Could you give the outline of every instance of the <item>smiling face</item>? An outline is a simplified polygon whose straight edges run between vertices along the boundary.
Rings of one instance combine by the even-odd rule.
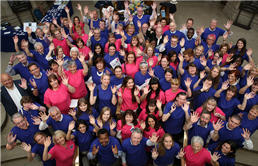
[[[237,45],[238,49],[242,49],[244,46],[244,45],[243,41],[239,40],[237,43]]]
[[[105,134],[100,134],[98,138],[99,138],[99,141],[101,145],[105,147],[106,146],[108,145],[109,141],[109,137],[107,133],[103,133]]]
[[[203,148],[201,144],[196,142],[197,143],[193,143],[192,148],[194,152],[195,153],[199,153],[197,152],[201,151],[202,147]]]
[[[61,112],[56,110],[55,110],[51,112],[50,115],[52,119],[56,121],[60,121],[61,117]]]
[[[225,142],[222,146],[221,151],[223,154],[227,154],[231,152],[232,152],[231,149],[231,148],[230,144],[226,143]]]
[[[165,75],[165,80],[169,82],[171,81],[173,76],[172,73],[168,72],[166,72]]]
[[[154,119],[149,117],[147,121],[150,127],[153,128],[154,128],[155,124],[155,120]]]
[[[96,64],[96,68],[99,70],[105,69],[104,68],[104,63],[103,62],[99,62]]]
[[[133,121],[133,116],[129,114],[127,114],[126,113],[125,118],[126,123],[132,123]]]
[[[163,143],[165,148],[168,150],[171,149],[172,145],[173,145],[173,141],[171,136],[166,136],[164,139]]]
[[[102,120],[105,122],[106,122],[110,119],[111,113],[110,115],[110,110],[106,110],[103,114],[102,116]]]
[[[65,140],[64,136],[59,135],[55,137],[55,140],[57,144],[61,145],[65,145]]]
[[[211,116],[208,114],[203,113],[200,118],[200,122],[201,126],[205,126],[209,123],[210,119]]]
[[[109,85],[110,81],[110,76],[108,75],[104,75],[101,80],[101,83],[106,87]]]
[[[79,105],[79,109],[84,112],[88,111],[87,110],[87,104],[83,103],[80,103]]]
[[[27,61],[27,56],[25,54],[21,54],[16,56],[19,62],[23,64],[25,64],[29,61]]]
[[[85,133],[86,131],[86,125],[82,124],[79,124],[78,129],[81,133]]]
[[[131,141],[132,145],[137,146],[139,144],[142,139],[142,134],[134,132],[131,136]]]
[[[9,89],[13,87],[13,81],[12,77],[5,73],[4,73],[2,74],[1,75],[1,81],[2,85]]]
[[[59,86],[58,80],[56,79],[51,79],[50,81],[50,85],[52,88],[53,89],[57,89]]]
[[[46,138],[44,135],[38,134],[37,136],[36,134],[35,141],[39,144],[44,145],[44,142]]]
[[[228,128],[232,130],[239,126],[240,126],[240,120],[237,119],[233,117],[230,117],[228,121]]]
[[[116,49],[115,47],[111,46],[109,48],[109,55],[111,56],[115,55]]]
[[[16,117],[18,118],[13,119],[13,123],[19,128],[25,130],[28,128],[29,124],[26,118],[20,117]]]
[[[135,59],[135,58],[134,54],[128,54],[127,58],[127,62],[130,64],[133,64]]]
[[[129,79],[126,85],[127,88],[132,89],[133,89],[134,85],[134,83],[133,79]]]
[[[177,106],[181,107],[181,105],[182,107],[184,103],[185,105],[186,101],[186,96],[184,95],[178,95],[180,96],[176,97]]]

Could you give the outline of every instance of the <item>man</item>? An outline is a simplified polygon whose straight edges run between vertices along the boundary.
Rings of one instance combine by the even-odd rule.
[[[258,105],[254,105],[249,111],[250,112],[243,112],[241,115],[242,120],[241,123],[241,128],[245,128],[249,130],[250,132],[250,137],[258,128]]]
[[[98,138],[93,141],[90,148],[88,155],[87,155],[89,159],[93,159],[97,157],[98,159],[98,164],[101,166],[119,166],[120,164],[119,159],[120,155],[121,157],[122,151],[119,141],[116,138],[109,136],[108,131],[105,129],[100,129],[97,134],[97,136]]]
[[[180,49],[183,48],[184,44],[183,46],[181,40],[179,43],[179,37],[177,35],[173,35],[173,37],[172,35],[170,40],[168,36],[165,36],[163,42],[160,46],[159,51],[162,52],[164,51],[167,55],[170,51],[174,51],[178,54],[185,49]]]
[[[212,86],[213,84],[213,79],[211,77],[207,77],[203,82],[202,88],[201,86],[196,87],[193,92],[192,94],[193,98],[193,105],[194,109],[196,109],[200,107],[209,97],[213,97],[215,95],[216,91]]]
[[[20,76],[28,81],[30,80],[28,79],[32,76],[28,70],[27,67],[29,63],[33,62],[35,61],[32,61],[28,60],[26,54],[25,56],[24,52],[16,52],[13,56],[12,54],[8,63],[8,65],[6,69],[6,73],[12,76],[17,75],[15,74],[19,74]],[[19,62],[19,63],[14,66],[13,67],[14,62],[17,58]]]
[[[251,139],[250,138],[250,131],[247,129],[242,129],[239,127],[241,123],[241,118],[240,116],[235,114],[230,117],[227,123],[225,123],[224,127],[220,129],[218,133],[219,137],[217,141],[211,141],[208,146],[208,149],[212,151],[213,150],[218,146],[218,144],[222,142],[227,140],[231,140],[236,142],[238,147],[243,147],[250,150],[253,149],[253,143]]]
[[[5,73],[2,73],[1,76],[1,85],[2,83],[1,92],[1,101],[4,107],[6,112],[11,116],[16,113],[22,108],[20,101],[23,95],[24,96],[28,96],[29,94],[27,90],[27,82],[25,79],[17,80],[13,80],[11,76]]]
[[[52,127],[54,131],[59,130],[61,130],[67,133],[69,124],[73,119],[70,115],[62,114],[61,113],[58,107],[54,106],[53,106],[48,109],[49,114],[48,117],[44,112],[41,116],[40,119],[42,120],[39,125],[39,129],[42,130],[44,130],[49,127],[47,126],[52,126]],[[38,119],[37,120],[38,122]]]
[[[35,32],[36,38],[37,39],[33,39],[31,34],[32,32],[31,28],[29,27],[27,27],[26,30],[28,34],[28,38],[29,42],[33,44],[33,45],[37,42],[43,43],[41,44],[45,47],[43,48],[47,48],[48,46],[48,41],[47,43],[48,39],[44,36],[44,34],[41,28],[37,28]]]
[[[11,120],[15,126],[15,127],[12,128],[10,133],[8,134],[7,139],[6,149],[8,150],[12,150],[16,145],[16,141],[17,139],[22,142],[26,142],[24,143],[29,144],[32,146],[35,144],[34,139],[34,134],[39,131],[38,125],[30,124],[24,116],[19,113],[14,113]]]
[[[87,45],[89,48],[90,46],[93,51],[95,46],[98,42],[100,44],[102,48],[105,48],[105,43],[106,45],[107,40],[106,38],[101,36],[101,34],[100,29],[94,29],[93,32],[93,36],[91,31],[89,34],[89,38],[87,42]]]
[[[185,92],[181,92],[176,95],[175,101],[171,101],[166,104],[162,118],[162,120],[164,123],[164,129],[165,131],[173,136],[173,139],[178,142],[182,137],[183,135],[183,130],[182,130],[184,123],[184,121],[189,119],[190,117],[190,112],[189,105],[187,102],[186,97],[187,99],[187,95]]]
[[[218,139],[218,132],[223,126],[222,127],[223,122],[220,120],[218,120],[216,124],[210,122],[211,116],[210,112],[204,111],[203,110],[199,118],[198,115],[198,114],[194,112],[194,113],[191,114],[190,120],[186,121],[186,122],[183,129],[186,131],[188,131],[188,144],[190,144],[191,138],[195,136],[199,136],[203,139],[204,143],[205,144],[209,142],[208,138],[210,138],[215,141]]]
[[[30,82],[29,85],[31,89],[34,96],[38,96],[42,104],[43,102],[44,104],[44,96],[45,92],[48,88],[48,77],[46,73],[42,71],[41,73],[39,66],[35,63],[30,63],[28,66],[28,68],[30,72],[32,75],[33,76],[29,78]]]
[[[194,29],[193,28],[189,28],[187,31],[186,35],[184,36],[185,40],[184,48],[187,50],[189,48],[194,49],[195,47],[195,41],[196,41],[194,37]]]
[[[180,30],[185,36],[186,36],[190,28],[193,28],[193,24],[194,22],[193,18],[189,18],[186,20],[186,24],[184,24]],[[196,39],[197,37],[197,35],[195,31],[193,33],[193,38]]]
[[[144,137],[142,131],[138,128],[136,128],[132,131],[131,138],[127,138],[127,139],[123,141],[122,146],[123,150],[122,159],[122,165],[125,166],[145,166],[147,162],[147,156],[145,148],[148,146],[154,146],[154,145],[157,141],[158,137],[154,134],[148,139]]]
[[[182,40],[180,39],[184,37],[184,34],[181,32],[177,30],[176,29],[177,26],[175,22],[173,20],[169,25],[169,30],[167,30],[164,34],[164,36],[168,36],[169,42],[171,38],[171,37],[175,35],[176,36],[178,37],[178,41]]]

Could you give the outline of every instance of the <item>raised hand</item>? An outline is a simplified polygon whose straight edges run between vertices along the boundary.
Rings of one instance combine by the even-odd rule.
[[[139,91],[136,87],[134,91],[134,96],[138,96],[139,95]]]
[[[158,137],[156,133],[152,133],[152,136],[148,139],[153,143],[157,143],[159,136]]]
[[[156,102],[157,109],[158,108],[162,109],[160,108],[162,108],[162,104],[161,100],[158,99]]]
[[[186,24],[182,24],[181,29],[180,27],[180,31],[186,29],[186,27],[187,29]]]
[[[178,57],[181,63],[182,62],[184,61],[184,58],[182,54],[180,53],[179,52]]]
[[[12,144],[14,143],[16,139],[16,135],[12,135],[14,134],[11,132],[7,135],[7,143],[11,145]]]
[[[53,43],[52,42],[49,46],[49,50],[52,51],[56,48],[55,47]]]
[[[167,34],[164,38],[163,42],[164,44],[168,43],[169,40]]]
[[[65,11],[67,14],[71,11],[70,10],[66,5],[65,10]]]
[[[92,59],[94,55],[92,51],[90,51],[89,54],[89,58]]]
[[[80,12],[82,9],[82,8],[80,4],[78,2],[77,7],[77,8]]]
[[[64,38],[68,38],[68,36],[65,32],[64,28],[61,28],[61,33]]]
[[[26,142],[22,142],[21,146],[23,150],[24,150],[29,153],[31,152],[31,145],[29,144],[24,143]]]
[[[10,57],[9,62],[11,64],[13,64],[15,62],[16,58],[16,57],[13,53]]]
[[[200,79],[203,79],[206,75],[205,70],[204,70],[200,72]]]
[[[151,90],[149,89],[149,85],[148,85],[143,88],[143,92],[146,96]]]
[[[250,56],[251,56],[253,52],[252,48],[248,48],[246,52],[247,55]]]
[[[211,57],[213,55],[213,51],[214,50],[210,49],[208,51],[208,57]]]
[[[188,112],[190,104],[190,102],[187,102],[183,104],[182,109],[186,112]]]
[[[156,21],[157,20],[154,19],[150,20],[150,27],[154,27]]]
[[[21,79],[21,84],[19,84],[20,87],[24,89],[27,89],[27,83],[26,79],[22,78]]]
[[[75,125],[75,121],[71,121],[69,124],[68,129],[70,131],[74,129]]]
[[[41,121],[40,116],[39,117],[33,116],[32,118],[34,126],[35,125],[40,125]]]
[[[229,34],[227,33],[229,32],[225,32],[223,35],[223,40],[226,40],[227,39]]]
[[[213,127],[215,131],[218,131],[225,126],[223,126],[224,122],[220,119],[215,123],[216,122],[211,123],[213,124]]]
[[[231,21],[233,20],[228,20],[226,24],[224,24],[225,29],[228,30],[230,29],[233,22]]]
[[[185,39],[183,37],[180,41],[180,46],[183,47],[184,47],[185,43]]]
[[[242,68],[246,71],[248,71],[252,69],[253,67],[254,66],[250,63],[248,63]]]
[[[254,97],[255,97],[255,93],[251,92],[250,93],[246,93],[244,96],[244,98],[248,100]]]
[[[185,153],[184,149],[182,148],[181,147],[179,154],[178,152],[178,157],[181,159],[184,157]]]
[[[144,130],[146,126],[145,122],[143,120],[140,124],[141,129],[143,129]]]
[[[33,78],[29,80],[31,85],[32,85],[35,90],[37,87],[37,85],[34,79]]]
[[[192,113],[191,114],[190,119],[191,123],[195,123],[199,120],[199,116],[198,113],[194,112]]]
[[[62,59],[57,59],[56,61],[60,67],[63,66],[64,62],[64,60]]]
[[[117,155],[118,154],[118,150],[117,145],[113,146],[112,144],[112,151],[114,155]]]
[[[151,77],[152,77],[156,76],[154,75],[154,71],[151,67],[148,72]]]
[[[212,156],[211,154],[211,157],[212,161],[216,162],[217,160],[221,158],[220,154],[217,153],[219,152],[214,152]]]
[[[96,149],[96,145],[94,143],[92,150],[92,155],[94,155],[94,156],[98,153],[99,149],[99,145]]]
[[[49,117],[49,115],[48,115],[44,112],[40,112],[39,115],[40,115],[40,119],[44,122],[46,122]]]
[[[113,87],[111,86],[112,95],[113,93],[114,95],[117,91],[117,87],[115,86]]]
[[[207,64],[207,59],[203,56],[204,57],[200,58],[200,63],[203,65],[201,66],[206,66]]]
[[[95,125],[95,120],[94,116],[90,115],[89,117],[89,121],[91,125]]]
[[[253,86],[254,81],[254,77],[253,76],[249,76],[248,78],[247,76],[247,85],[249,88],[252,84]]]
[[[88,6],[85,6],[84,9],[84,15],[87,15],[89,13]]]
[[[88,83],[87,86],[91,92],[93,92],[95,88],[96,85],[92,82],[93,83]]]
[[[242,136],[245,140],[249,140],[250,138],[250,131],[248,129],[244,129],[243,127],[243,133],[241,134]]]
[[[83,63],[85,59],[85,57],[82,52],[80,52],[78,58],[81,63]]]
[[[138,28],[139,26],[139,30],[141,27],[141,23],[138,19],[137,24]]]
[[[111,122],[110,124],[110,128],[111,130],[115,129],[116,125],[116,122]]]
[[[174,21],[174,14],[170,13],[169,16],[170,20],[173,21]]]
[[[186,87],[189,88],[190,88],[192,81],[192,79],[190,77],[186,77],[188,78],[184,81]]]
[[[169,113],[172,114],[176,109],[176,104],[174,102],[171,106]]]
[[[154,0],[153,3],[151,6],[153,10],[156,10],[157,6],[156,2]]]
[[[66,86],[68,86],[69,83],[68,82],[69,80],[67,76],[63,76],[61,77],[62,79],[62,83]]]
[[[38,106],[33,103],[28,107],[32,110],[38,110],[39,108],[39,106]]]
[[[17,35],[16,34],[13,38],[13,42],[16,44],[17,44],[19,40]]]
[[[45,139],[44,144],[45,147],[49,147],[51,143],[51,137],[49,136]]]
[[[152,158],[155,160],[159,155],[159,154],[156,148],[155,147],[152,151]]]
[[[73,117],[77,116],[76,115],[76,110],[72,109],[69,109],[69,110],[68,114],[72,116]]]
[[[229,85],[229,81],[228,80],[224,82],[223,83],[221,89],[224,90],[228,89]]]
[[[53,18],[52,21],[53,24],[57,25],[58,24],[56,18]]]

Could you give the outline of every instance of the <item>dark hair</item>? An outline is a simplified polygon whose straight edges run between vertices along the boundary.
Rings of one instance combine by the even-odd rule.
[[[93,49],[94,55],[98,55],[95,51],[96,47],[98,47],[98,45],[101,49],[100,55],[104,56],[104,50],[101,45],[100,43],[96,43],[98,44],[94,45],[94,51]]]
[[[178,57],[176,52],[172,50],[172,52],[171,50],[168,54],[169,60],[170,63],[171,61],[171,59],[175,54],[177,58],[176,58],[175,62],[171,62],[174,63],[176,65],[178,62]]]
[[[36,132],[33,137],[34,141],[36,142],[35,138],[36,138],[37,135],[41,135],[47,137],[47,136],[44,132],[38,131],[40,132]]]
[[[21,106],[23,106],[24,103],[32,103],[33,101],[31,97],[29,96],[22,96],[21,100],[20,101]]]
[[[166,152],[166,149],[164,145],[164,139],[169,136],[170,138],[171,136],[173,142],[172,145],[173,148],[174,144],[174,143],[172,135],[168,134],[170,133],[165,133],[164,135],[160,140],[158,146],[158,152],[160,156],[164,156]]]
[[[108,48],[113,47],[116,49],[116,45],[114,43],[110,43],[108,46]]]
[[[149,99],[151,100],[147,100],[146,111],[147,114],[150,114],[149,106],[153,105],[156,106],[156,100],[154,99]],[[156,114],[158,110],[157,106],[154,111],[155,115]]]
[[[242,118],[237,114],[232,114],[234,115],[230,116],[230,118],[234,118],[240,121],[240,125],[241,124]]]
[[[50,66],[54,64],[57,65],[59,64],[55,61],[57,60],[51,59],[49,62],[50,69],[52,67]]]
[[[239,78],[241,73],[240,72],[239,70],[231,70],[230,72],[229,70],[228,76],[231,74],[235,74],[237,80]]]
[[[203,110],[200,115],[201,117],[203,114],[207,114],[210,115],[210,120],[211,118],[211,112],[207,111],[208,110]]]
[[[107,134],[109,137],[109,133],[107,129],[103,128],[101,129],[99,129],[97,133],[97,136],[99,139],[100,135],[105,134]]]
[[[216,149],[216,150],[220,150],[221,152],[223,144],[227,143],[228,145],[229,143],[230,147],[231,151],[227,154],[224,155],[231,158],[235,158],[235,154],[237,149],[237,145],[235,141],[231,140],[228,140],[221,142],[217,148]]]
[[[149,127],[150,127],[148,123],[148,119],[151,118],[155,121],[155,123],[154,127],[155,131],[158,131],[160,128],[161,127],[157,119],[153,114],[149,114],[146,118],[145,122],[146,126],[144,130],[145,131],[149,131]]]
[[[78,16],[74,16],[73,20],[74,22],[75,18],[79,18],[78,19],[80,23],[80,18]],[[75,26],[75,23],[74,24]]]
[[[130,76],[126,76],[123,80],[122,84],[121,88],[122,86],[122,90],[124,90],[124,87],[125,89],[129,80],[133,80],[134,82],[134,79]],[[132,89],[131,88],[132,102],[135,103],[136,101],[136,97],[134,95],[134,91],[136,88],[135,83]]]
[[[180,92],[176,95],[175,99],[176,101],[176,98],[180,96],[180,95],[185,96],[186,96],[188,95],[184,92]]]
[[[50,83],[52,80],[57,80],[59,85],[60,83],[60,82],[55,74],[52,74],[48,76],[48,84],[50,89],[53,89]]]
[[[214,65],[210,71],[208,76],[212,77],[213,83],[213,85],[214,89],[217,89],[220,83],[220,78],[221,80],[220,73],[220,67],[217,65],[215,65],[215,67]],[[217,77],[213,78],[211,75],[211,71],[217,68],[219,71],[219,73]]]
[[[193,49],[190,48],[186,49],[183,53],[184,55],[188,55],[190,57],[194,57],[194,53]]]
[[[35,67],[36,65],[38,69],[39,66],[34,62],[30,63],[29,64],[27,67],[30,72],[30,67],[35,65]]]
[[[76,115],[77,119],[80,117],[83,112],[84,111],[81,111],[79,107],[81,103],[82,104],[83,103],[87,105],[87,107],[86,114],[87,112],[90,116],[92,113],[92,111],[91,106],[89,102],[89,101],[84,98],[80,98],[78,101],[77,107],[77,111]]]
[[[244,45],[240,52],[238,56],[243,57],[245,54],[247,49],[246,48],[246,43],[247,45],[246,39],[242,38],[241,38],[239,39],[238,39],[234,48],[232,48],[232,53],[233,51],[234,55],[236,55],[238,51],[238,47],[237,44],[239,41],[243,42],[243,46]]]
[[[173,76],[174,78],[173,71],[171,68],[167,68],[166,70],[165,68],[164,74],[166,74],[168,72],[172,74],[172,78]]]
[[[137,120],[136,113],[132,110],[126,110],[122,117],[121,122],[122,122],[122,126],[124,126],[126,123],[125,117],[126,115],[130,115],[133,116],[133,122],[132,122],[134,126],[136,126],[138,122]]]
[[[86,43],[82,40],[83,39],[79,37],[79,38],[76,39],[76,45],[78,48],[78,44],[77,44],[79,41],[83,43],[83,47],[85,44]]]
[[[157,99],[159,96],[161,88],[161,86],[159,82],[158,78],[154,77],[152,77],[149,82],[149,87],[150,91],[147,95],[146,100],[149,101],[150,99],[150,97],[153,91],[154,93],[154,90],[153,90],[151,85],[156,84],[158,84],[158,87],[156,91],[155,92],[155,98],[153,99]]]
[[[82,124],[86,126],[86,130],[87,132],[89,127],[84,120],[80,119],[76,121],[76,128],[78,129],[80,124]]]
[[[96,64],[102,62],[104,66],[103,65],[104,69],[106,65],[105,62],[104,58],[100,57],[97,57],[94,62],[95,65],[93,66],[96,66]]]
[[[190,21],[194,22],[193,18],[187,18],[186,22]]]
[[[227,90],[228,91],[232,91],[234,94],[233,98],[234,97],[237,95],[237,91],[238,91],[236,86],[232,85],[231,84]]]
[[[198,70],[196,65],[192,62],[188,64],[186,68],[188,72],[189,67],[195,67],[196,69],[196,75],[198,72]]]

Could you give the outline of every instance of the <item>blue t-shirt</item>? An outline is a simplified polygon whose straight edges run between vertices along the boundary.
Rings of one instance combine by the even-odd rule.
[[[85,133],[81,133],[81,132],[77,130],[71,134],[75,136],[76,143],[79,147],[79,151],[82,152],[89,151],[91,142],[92,142],[94,137],[93,136],[92,127],[88,127],[92,129],[88,129]]]
[[[135,32],[136,30],[138,33],[139,29],[139,26],[138,28],[137,22],[140,21],[142,26],[144,23],[148,23],[150,19],[150,15],[144,15],[140,18],[139,19],[137,15],[134,15],[133,18],[133,23],[135,28]]]
[[[109,166],[113,164],[117,159],[118,158],[115,158],[113,153],[112,150],[112,145],[114,148],[116,144],[118,151],[122,151],[119,141],[115,138],[111,136],[109,136],[109,142],[106,146],[102,146],[100,143],[98,138],[93,141],[90,148],[89,152],[92,152],[93,146],[94,145],[97,147],[95,148],[99,147],[99,150],[97,154],[98,162],[99,163],[104,166]]]
[[[94,50],[95,45],[98,43],[100,44],[102,48],[105,48],[105,43],[106,45],[107,39],[105,37],[101,37],[99,41],[96,41],[93,35],[90,40],[91,42],[91,50]]]
[[[47,60],[46,61],[46,57],[49,51],[49,48],[48,47],[44,49],[44,52],[45,53],[41,54],[38,52],[34,50],[31,51],[31,52],[34,56],[35,61],[45,70],[49,69],[49,64]]]
[[[219,49],[219,45],[218,45],[214,43],[211,47],[212,48],[209,48],[206,42],[205,41],[201,41],[201,44],[204,48],[203,54],[204,54],[207,60],[208,56],[208,53],[209,49],[210,49],[214,52],[218,50]]]
[[[105,38],[108,39],[109,31],[106,27],[104,30],[100,32],[102,38],[103,37]]]
[[[68,130],[68,127],[70,122],[74,120],[73,119],[70,115],[62,114],[63,117],[62,121],[57,121],[53,120],[50,116],[46,122],[47,124],[52,126],[54,131],[59,130],[61,130],[65,132],[65,134]]]
[[[32,147],[35,143],[35,142],[33,138],[34,138],[35,133],[39,131],[39,127],[38,125],[34,125],[30,123],[27,129],[26,130],[22,129],[20,129],[20,128],[16,126],[11,129],[11,133],[14,135],[16,135],[16,140],[18,139],[19,141],[24,142],[27,144],[30,144]]]
[[[98,18],[97,20],[93,20],[93,28],[99,28],[99,23],[101,19]],[[90,23],[91,25],[91,19],[87,20],[90,22],[88,24],[89,28],[91,28]]]
[[[221,35],[222,37],[225,32],[226,31],[220,28],[217,27],[213,30],[209,29],[211,28],[206,28],[202,34],[201,37],[205,42],[206,40],[208,36],[208,35],[213,34],[215,34],[216,37],[215,42],[216,43],[219,37],[220,37]]]
[[[23,106],[21,110],[19,110],[19,114],[20,112],[25,118],[26,116],[27,121],[31,124],[32,124],[35,122],[31,119],[34,117],[38,117],[39,115],[39,110],[33,110],[29,109],[28,111],[24,110]],[[40,107],[40,104],[36,103],[32,103],[34,104]]]
[[[145,166],[145,165],[147,162],[147,155],[145,150],[147,139],[148,138],[143,137],[139,144],[137,145],[136,146],[131,144],[131,138],[128,138],[123,141],[122,144],[123,151],[126,155],[126,161],[128,166]]]
[[[126,39],[125,42],[126,44],[130,44],[133,36],[136,36],[138,34],[136,32],[132,35],[131,36],[129,35],[125,32]]]
[[[250,131],[251,135],[258,129],[258,117],[255,117],[257,118],[253,120],[249,120],[248,117],[248,112],[243,112],[243,114],[240,127],[242,128],[246,128]]]
[[[182,130],[185,120],[185,113],[182,107],[176,107],[176,108],[167,120],[167,121],[164,122],[164,129],[167,133],[174,134],[178,134],[183,131]],[[167,103],[164,110],[164,114],[167,114],[171,109],[172,104],[175,102],[171,101]],[[188,113],[190,116],[190,110],[189,108]],[[174,127],[171,127],[172,126]]]
[[[144,75],[140,72],[142,71],[138,71],[135,75],[134,81],[136,86],[137,85],[140,86],[145,83],[146,80],[151,78],[151,77],[148,72]]]
[[[214,95],[216,92],[216,90],[211,87],[208,91],[208,92],[205,91],[200,93],[199,95],[194,98],[194,103],[193,101],[194,105],[195,110],[196,109],[202,105],[208,98],[214,96]],[[198,87],[193,90],[195,91],[199,90],[203,87],[198,86]]]
[[[181,47],[179,43],[178,43],[176,47],[172,47],[170,42],[168,42],[167,44],[166,42],[165,49],[166,54],[169,54],[170,51],[175,51],[177,54],[180,53],[181,49]]]
[[[93,82],[97,85],[101,84],[101,80],[100,82],[101,76],[102,74],[107,72],[107,70],[110,74],[111,75],[112,75],[112,71],[107,67],[106,66],[103,72],[104,73],[99,73],[96,67],[94,66],[92,66],[90,72],[91,70],[91,74]]]
[[[81,112],[80,117],[79,115],[78,120],[84,120],[88,126],[89,124],[90,126],[89,117],[90,115],[86,112]],[[99,114],[96,110],[92,108],[92,116],[93,114],[94,118],[96,118],[100,115]]]
[[[157,67],[156,65],[153,69],[154,71],[154,75],[159,78],[159,80],[163,78],[165,78],[165,71],[159,64]],[[177,74],[175,70],[172,66],[169,66],[169,68],[173,70],[173,77],[177,77]]]
[[[115,63],[121,64],[122,60],[123,57],[120,56],[118,52],[117,52],[112,56],[108,55],[110,54],[105,54],[104,59],[107,66],[108,67],[111,69],[112,69],[111,63],[116,62],[114,61],[118,61]]]
[[[184,39],[185,37],[185,45],[184,46],[185,50],[189,48],[194,49],[195,49],[196,45],[195,47],[195,43],[196,39],[192,38],[193,39],[188,39],[185,35]]]
[[[216,151],[220,156],[220,158],[218,160],[220,166],[234,166],[235,164],[235,158],[226,156],[220,151]]]
[[[174,145],[170,148],[172,149],[164,149],[166,150],[164,155],[163,156],[159,155],[155,161],[154,159],[154,163],[159,166],[166,166],[170,164],[173,164],[174,162],[175,157],[176,157],[180,150],[180,147],[178,143],[174,142]]]
[[[42,160],[43,157],[44,145],[38,144],[36,144],[32,147],[31,152],[37,154],[38,154],[43,163],[44,166],[55,166],[56,164],[56,163],[55,159],[52,159],[45,161]],[[54,145],[52,142],[48,148],[48,151],[50,151],[50,150]]]
[[[160,86],[161,84],[161,89],[165,92],[167,90],[171,88],[171,83],[169,82],[164,78],[163,78],[159,80]]]
[[[178,37],[178,41],[180,41],[184,36],[185,35],[181,32],[177,30],[174,32],[170,32],[172,31],[168,30],[164,32],[163,36],[168,36],[170,42],[172,36],[174,35]]]
[[[114,75],[113,75],[110,80],[110,85],[113,86],[117,86],[118,90],[120,88],[123,82],[124,76],[121,78],[120,79],[118,78]]]
[[[181,87],[182,89],[187,91],[187,88],[184,81],[186,81],[188,77],[192,80],[190,87],[192,91],[193,89],[194,84],[198,81],[199,78],[198,75],[192,76],[188,73],[189,72],[185,70],[183,76],[182,74],[181,83]]]
[[[28,83],[29,81],[29,79],[32,75],[29,71],[27,67],[28,66],[25,66],[21,63],[16,64],[14,67],[13,65],[13,70],[14,70],[16,74],[18,74],[23,78],[27,80]],[[28,64],[33,62],[37,64],[35,61],[29,61],[28,59]],[[39,65],[38,65],[39,67],[41,66]]]

